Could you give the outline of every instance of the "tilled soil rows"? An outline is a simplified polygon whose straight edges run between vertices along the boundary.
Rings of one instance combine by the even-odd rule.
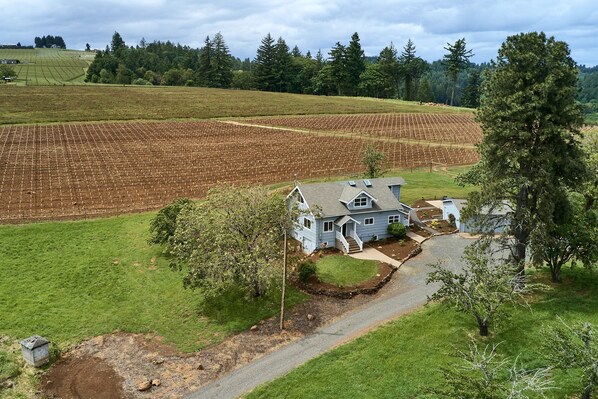
[[[400,114],[371,114],[308,116],[296,117],[256,118],[245,119],[245,122],[262,125],[321,131],[335,132],[384,138],[405,139],[413,141],[450,143],[461,144],[475,144],[482,140],[482,131],[479,125],[474,120],[473,115],[469,113],[457,114],[411,113],[404,113]]]
[[[18,223],[30,221],[91,218],[157,209],[178,197],[202,198],[216,184],[270,184],[307,178],[344,175],[363,171],[361,152],[370,142],[386,153],[391,168],[425,166],[433,164],[458,165],[475,163],[479,157],[473,148],[405,143],[395,140],[382,140],[328,135],[315,132],[305,134],[285,130],[229,124],[216,121],[195,121],[191,122],[160,122],[102,123],[25,126],[6,126],[0,128],[0,223]]]

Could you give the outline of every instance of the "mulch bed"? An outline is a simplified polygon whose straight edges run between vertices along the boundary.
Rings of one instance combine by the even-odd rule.
[[[386,255],[390,257],[399,261],[402,260],[408,256],[418,247],[418,243],[408,237],[404,238],[406,239],[401,240],[393,238],[386,239],[372,243],[368,243],[367,245],[376,249]]]
[[[444,220],[439,220],[438,223],[437,227],[432,227],[430,222],[429,224],[428,222],[428,226],[432,228],[442,234],[447,234],[452,233],[457,231],[456,227],[451,225],[448,221]]]
[[[419,219],[422,220],[437,219],[441,219],[443,215],[443,213],[441,209],[438,208],[435,208],[431,209],[417,210],[416,213]]]
[[[410,231],[416,234],[426,238],[432,236],[432,233],[427,230],[426,230],[415,224],[413,224],[413,225],[409,227]]]

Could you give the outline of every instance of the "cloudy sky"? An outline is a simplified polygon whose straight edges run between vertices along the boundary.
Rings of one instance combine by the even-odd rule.
[[[33,44],[34,37],[50,34],[62,36],[69,48],[83,49],[88,42],[94,48],[104,48],[115,31],[119,32],[128,45],[137,45],[143,36],[149,42],[156,40],[177,42],[199,48],[205,37],[221,31],[234,56],[253,58],[261,39],[269,32],[276,38],[283,37],[290,47],[297,45],[304,52],[309,49],[313,54],[320,48],[325,54],[336,41],[347,44],[353,32],[358,32],[366,55],[377,55],[381,49],[392,41],[400,49],[410,37],[414,41],[418,55],[430,61],[442,58],[445,44],[463,37],[475,54],[474,61],[481,62],[495,57],[499,46],[508,35],[531,31],[543,31],[569,43],[573,57],[578,63],[590,66],[598,65],[598,8],[595,0],[510,0],[480,1],[475,0],[453,1],[441,0],[226,0],[70,0],[23,0],[15,1],[1,0],[2,18],[0,25],[0,43],[12,43]]]

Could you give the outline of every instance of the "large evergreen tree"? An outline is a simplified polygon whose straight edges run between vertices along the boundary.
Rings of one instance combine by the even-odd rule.
[[[398,92],[399,70],[397,51],[392,42],[389,46],[385,47],[380,53],[378,59],[378,72],[382,75],[384,82],[384,86],[382,94],[384,98],[394,98]]]
[[[213,44],[213,55],[211,65],[212,71],[211,87],[225,88],[229,88],[232,82],[233,75],[232,72],[232,57],[221,33],[219,31],[214,37],[212,44]]]
[[[348,81],[346,62],[346,48],[339,42],[337,42],[334,47],[330,50],[328,63],[329,69],[325,72],[329,72],[330,79],[333,83],[338,95],[346,94],[345,90],[347,79]],[[324,68],[320,73],[324,73]]]
[[[213,76],[212,63],[212,59],[214,51],[214,46],[208,35],[205,40],[199,56],[198,75],[197,79],[198,83],[202,86],[210,86],[210,82],[212,82]]]
[[[288,46],[282,37],[279,37],[274,47],[274,58],[273,69],[275,80],[276,91],[283,92],[288,92],[291,82],[291,66],[292,58]]]
[[[479,69],[473,68],[469,74],[467,84],[461,95],[461,105],[465,107],[473,108],[477,108],[480,103],[480,95],[481,75]]]
[[[472,50],[466,48],[465,38],[457,40],[454,44],[447,43],[447,47],[443,48],[449,52],[443,57],[443,63],[445,64],[447,76],[448,76],[451,83],[451,93],[450,106],[454,105],[455,92],[458,80],[459,74],[462,70],[466,68],[469,62],[468,60],[473,56]]]
[[[257,50],[255,61],[254,76],[258,88],[268,91],[275,91],[277,87],[276,77],[274,68],[275,58],[275,42],[269,32],[262,40],[260,45]]]
[[[365,56],[360,44],[360,39],[358,33],[356,32],[351,36],[351,40],[346,48],[345,54],[346,80],[347,95],[356,95],[361,74],[365,71]]]
[[[531,237],[540,229],[550,228],[557,205],[565,190],[579,186],[585,174],[582,149],[579,144],[579,130],[583,121],[580,109],[575,99],[577,78],[576,64],[570,56],[568,45],[542,33],[531,32],[508,37],[499,50],[497,59],[484,77],[482,102],[476,117],[485,134],[479,148],[481,161],[469,175],[469,180],[480,184],[480,190],[470,196],[470,212],[485,206],[493,207],[506,200],[511,209],[508,215],[510,225],[506,233],[514,238],[507,241],[514,264],[520,273],[524,273],[524,265]]]

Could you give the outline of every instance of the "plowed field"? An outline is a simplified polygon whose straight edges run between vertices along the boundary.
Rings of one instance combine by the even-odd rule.
[[[366,145],[373,143],[387,154],[390,167],[394,168],[430,165],[436,163],[448,165],[471,164],[478,160],[474,148],[410,144],[394,140],[382,140],[298,132],[228,124],[216,121],[192,122],[153,122],[74,124],[29,126],[7,126],[0,128],[0,223],[7,223],[55,219],[70,219],[94,217],[157,209],[177,197],[202,198],[209,188],[219,183],[229,184],[272,183],[291,181],[295,173],[300,178],[345,175],[362,171],[361,152]]]
[[[244,121],[253,124],[319,131],[335,132],[395,139],[405,139],[413,141],[429,141],[445,143],[465,143],[474,144],[479,142],[483,136],[480,126],[474,120],[473,114],[467,113],[439,114],[424,113],[403,113],[399,114],[369,114],[347,115],[334,115],[299,117],[261,118],[252,118]]]

